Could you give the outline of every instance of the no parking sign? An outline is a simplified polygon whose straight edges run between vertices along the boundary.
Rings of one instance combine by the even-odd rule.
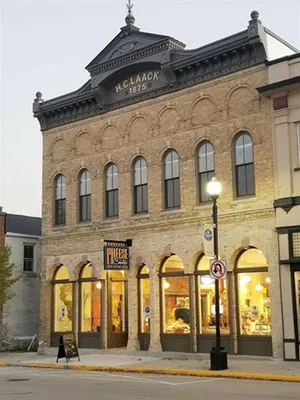
[[[212,279],[226,279],[226,277],[227,269],[226,262],[222,260],[210,260],[210,275]]]

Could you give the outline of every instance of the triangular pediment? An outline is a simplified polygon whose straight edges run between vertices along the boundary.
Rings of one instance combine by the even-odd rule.
[[[123,27],[118,35],[85,67],[91,73],[101,65],[109,63],[113,60],[135,53],[139,53],[143,49],[148,49],[162,41],[170,41],[171,45],[178,49],[184,49],[185,45],[182,43],[168,36],[143,32],[141,32],[137,27]]]

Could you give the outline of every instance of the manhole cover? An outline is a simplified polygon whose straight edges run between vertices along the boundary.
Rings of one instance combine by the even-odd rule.
[[[29,381],[29,379],[25,379],[11,378],[13,379],[9,379],[6,381],[11,382],[16,382]]]

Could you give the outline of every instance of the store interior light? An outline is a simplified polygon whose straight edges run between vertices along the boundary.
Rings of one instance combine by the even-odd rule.
[[[101,289],[102,285],[101,286],[101,282],[97,282],[96,287],[98,288],[96,289]]]
[[[163,285],[164,289],[166,289],[170,288],[170,283],[166,281],[164,281]]]
[[[252,278],[248,275],[242,275],[241,279],[241,283],[243,284],[247,284],[247,283],[251,282]]]
[[[256,290],[261,291],[263,288],[264,287],[260,284],[259,284],[257,285],[256,286]]]
[[[268,283],[270,283],[270,277],[268,277],[264,280]]]
[[[201,283],[204,285],[212,285],[214,282],[214,280],[208,276],[201,276]]]

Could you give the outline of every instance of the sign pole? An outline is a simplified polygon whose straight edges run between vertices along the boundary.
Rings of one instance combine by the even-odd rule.
[[[218,261],[219,256],[218,239],[218,217],[217,196],[212,196],[213,204],[213,227],[214,249],[214,253],[215,259],[212,267],[213,271],[210,271],[213,273],[215,281],[215,302],[216,330],[216,347],[211,348],[210,356],[211,366],[211,370],[223,370],[228,368],[227,359],[227,353],[225,348],[221,347],[221,340],[220,317],[220,302],[219,283],[219,279],[222,279],[226,271],[226,268],[221,261]]]

